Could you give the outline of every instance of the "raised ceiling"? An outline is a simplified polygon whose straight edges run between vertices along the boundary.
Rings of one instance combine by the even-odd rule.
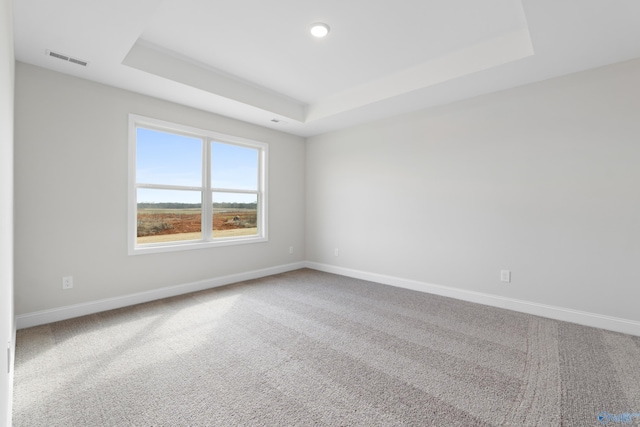
[[[20,0],[14,2],[16,60],[303,136],[310,136],[371,120],[429,107],[616,62],[640,57],[640,2],[633,0],[345,0],[302,1],[298,0],[244,0],[238,1],[184,0]],[[332,30],[325,39],[315,39],[307,32],[310,23],[326,22]],[[85,67],[50,56],[48,50],[89,62]]]

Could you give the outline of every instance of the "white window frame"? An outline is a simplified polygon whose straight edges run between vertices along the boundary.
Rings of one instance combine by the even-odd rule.
[[[142,116],[134,114],[129,114],[128,212],[128,254],[132,255],[189,250],[268,241],[267,213],[268,209],[267,186],[268,144],[263,142],[243,138]],[[139,127],[202,139],[202,186],[198,187],[177,186],[173,185],[138,184],[136,177],[137,128]],[[150,243],[141,245],[137,244],[137,188],[146,188],[200,191],[202,195],[202,239],[185,241]],[[212,142],[217,142],[257,149],[259,154],[258,163],[258,187],[257,191],[238,190],[226,188],[221,189],[212,187],[211,182],[210,148]],[[212,234],[211,219],[213,214],[212,197],[212,192],[247,193],[253,194],[257,192],[257,235],[213,238]]]

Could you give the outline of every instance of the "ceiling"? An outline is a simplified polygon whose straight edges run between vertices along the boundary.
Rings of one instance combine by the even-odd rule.
[[[640,2],[634,0],[285,0],[15,0],[14,5],[15,50],[17,60],[76,76],[302,136],[311,136],[389,116],[431,107],[612,63],[640,57]],[[313,22],[326,22],[332,29],[325,39],[314,39],[307,30]],[[86,67],[48,55],[50,51],[88,62]]]

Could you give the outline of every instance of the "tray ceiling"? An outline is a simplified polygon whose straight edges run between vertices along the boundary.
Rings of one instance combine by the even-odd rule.
[[[371,120],[438,105],[640,56],[640,2],[629,0],[521,0],[363,0],[307,2],[296,0],[249,0],[230,2],[203,0],[22,0],[14,2],[16,59],[50,69],[303,136],[314,135]],[[307,30],[312,22],[326,22],[332,29],[325,39],[314,39]],[[48,51],[88,62],[86,67],[51,56]]]

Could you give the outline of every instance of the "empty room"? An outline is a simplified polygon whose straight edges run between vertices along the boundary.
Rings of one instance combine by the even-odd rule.
[[[347,1],[63,0],[0,0],[0,426],[563,426],[640,425],[640,2],[633,0],[351,0]]]

